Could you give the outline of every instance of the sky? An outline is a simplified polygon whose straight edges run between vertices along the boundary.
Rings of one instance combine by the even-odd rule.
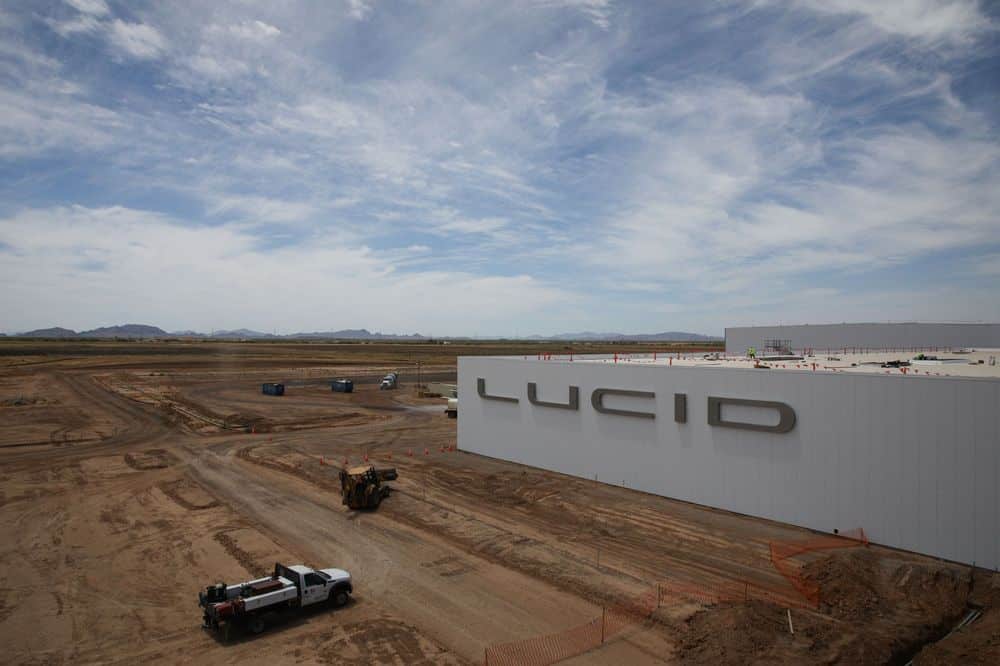
[[[60,325],[78,330],[123,323],[147,323],[169,330],[247,328],[284,333],[352,328],[431,335],[509,336],[583,331],[656,332],[672,329],[720,335],[726,325],[860,321],[1000,321],[1000,7],[974,1],[763,0],[723,2],[583,0],[258,2],[242,0],[148,2],[4,0],[0,16],[0,332]]]

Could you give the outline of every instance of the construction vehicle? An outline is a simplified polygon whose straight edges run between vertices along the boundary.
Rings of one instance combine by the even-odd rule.
[[[446,415],[450,418],[458,418],[458,398],[448,398],[446,407],[445,411]]]
[[[398,386],[398,374],[395,372],[391,372],[384,376],[380,383],[380,390],[387,390],[396,389]]]
[[[340,470],[340,477],[342,492],[342,503],[352,510],[377,508],[383,499],[389,495],[391,487],[383,483],[398,478],[396,468],[376,468],[372,465],[363,465]]]
[[[203,611],[203,626],[210,629],[221,630],[227,639],[231,625],[242,625],[256,635],[264,630],[266,617],[276,617],[283,613],[321,602],[327,602],[338,607],[346,604],[353,590],[351,575],[346,571],[334,568],[317,570],[301,565],[286,566],[276,562],[273,575],[229,586],[222,582],[208,587],[200,593],[198,602]]]

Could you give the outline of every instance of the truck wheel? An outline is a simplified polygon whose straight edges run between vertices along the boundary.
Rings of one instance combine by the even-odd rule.
[[[335,607],[343,607],[348,601],[348,595],[346,591],[342,589],[338,590],[332,590],[329,597],[331,604]]]
[[[249,619],[248,626],[249,630],[254,634],[259,634],[263,631],[265,627],[263,617],[259,615],[254,615]]]

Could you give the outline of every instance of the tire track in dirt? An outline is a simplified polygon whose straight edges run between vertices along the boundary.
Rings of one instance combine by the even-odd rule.
[[[95,413],[109,416],[120,428],[116,434],[93,445],[50,448],[5,454],[0,460],[11,469],[19,469],[30,466],[43,459],[49,464],[66,462],[115,452],[139,444],[150,445],[163,440],[173,433],[166,419],[154,411],[100,387],[90,374],[60,371],[49,374],[51,380],[70,392],[79,404]]]
[[[406,527],[377,514],[349,512],[341,507],[339,494],[320,490],[305,481],[242,461],[233,449],[222,455],[203,450],[186,449],[191,469],[199,481],[250,521],[252,526],[275,539],[285,548],[320,563],[334,563],[351,571],[356,581],[356,597],[393,609],[432,637],[470,660],[480,660],[484,645],[545,631],[553,631],[594,615],[593,605],[550,585],[477,557],[473,575],[441,576],[438,571],[421,565],[447,556],[470,557],[441,540]],[[503,624],[494,620],[503,615]],[[531,588],[531,596],[521,593]]]
[[[254,578],[259,578],[265,576],[267,572],[266,568],[259,564],[253,556],[247,551],[241,548],[235,540],[231,537],[227,531],[221,531],[216,533],[213,537],[226,551],[235,560]]]

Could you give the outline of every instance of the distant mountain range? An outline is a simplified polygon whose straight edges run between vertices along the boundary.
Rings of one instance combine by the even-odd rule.
[[[378,332],[373,333],[365,329],[345,329],[334,331],[308,332],[280,335],[242,328],[233,330],[218,330],[207,334],[189,330],[169,332],[155,326],[136,324],[124,324],[79,332],[61,327],[44,328],[11,335],[15,337],[57,339],[151,339],[174,338],[198,338],[231,340],[276,339],[294,340],[298,339],[387,340],[422,340],[430,338],[419,334],[385,334]],[[674,331],[650,334],[597,333],[593,332],[568,333],[549,336],[531,336],[524,338],[510,338],[537,341],[667,341],[704,342],[721,340],[721,338],[692,333]],[[472,339],[458,337],[454,339]]]
[[[58,327],[39,329],[12,335],[16,337],[57,339],[124,339],[189,338],[230,339],[236,340],[247,339],[358,339],[391,340],[425,339],[419,334],[407,335],[373,333],[365,329],[347,329],[335,331],[297,333],[286,335],[279,335],[246,329],[226,330],[218,330],[207,334],[191,330],[168,332],[156,326],[133,324],[125,324],[77,332],[69,329]]]

